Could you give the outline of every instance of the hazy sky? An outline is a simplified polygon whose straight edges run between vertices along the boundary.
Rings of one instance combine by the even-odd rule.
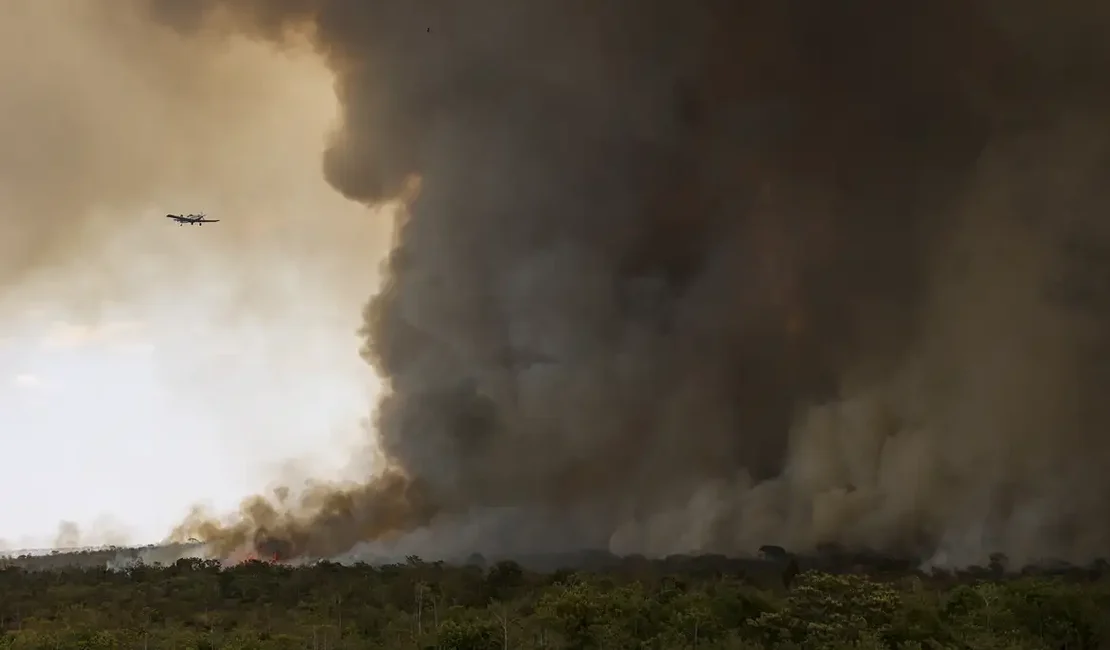
[[[222,511],[277,479],[283,463],[293,457],[313,475],[334,476],[342,470],[374,401],[375,377],[358,355],[360,309],[375,287],[377,264],[389,238],[389,220],[343,198],[322,180],[320,156],[337,110],[330,75],[311,54],[301,51],[279,53],[258,43],[182,40],[127,13],[94,18],[69,2],[13,0],[0,29],[0,80],[7,90],[0,102],[0,285],[0,437],[5,461],[0,476],[0,538],[7,547],[53,544],[61,521],[74,521],[82,528],[82,543],[158,541],[197,502],[207,501]],[[177,227],[164,213],[205,211],[220,224]]]

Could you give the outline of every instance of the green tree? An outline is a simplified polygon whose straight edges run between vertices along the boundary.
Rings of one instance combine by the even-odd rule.
[[[441,624],[437,632],[438,647],[444,650],[498,650],[502,648],[501,631],[495,622],[473,619],[458,621],[449,620]]]
[[[777,611],[764,613],[752,621],[762,640],[767,644],[793,643],[812,648],[864,642],[869,639],[881,638],[890,631],[896,612],[901,605],[899,594],[888,585],[873,582],[863,577],[852,575],[833,575],[807,571],[798,577],[782,608]]]

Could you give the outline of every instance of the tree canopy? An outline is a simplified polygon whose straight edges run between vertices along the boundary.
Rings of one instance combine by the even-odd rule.
[[[405,563],[379,566],[321,563],[297,567],[256,561],[225,567],[214,561],[184,558],[167,567],[135,564],[123,570],[84,566],[57,566],[43,571],[15,565],[0,570],[0,650],[75,649],[255,650],[389,648],[429,648],[466,650],[518,648],[799,649],[935,648],[1032,650],[1101,648],[1110,642],[1110,580],[1099,567],[1050,575],[1010,575],[995,566],[954,574],[930,574],[879,566],[844,565],[821,571],[801,566],[794,556],[784,555],[749,571],[724,558],[625,559],[601,568],[539,572],[512,561],[455,566],[409,557]]]

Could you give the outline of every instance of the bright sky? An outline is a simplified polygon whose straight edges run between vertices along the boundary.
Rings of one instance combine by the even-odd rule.
[[[336,108],[330,75],[314,60],[267,53],[260,46],[244,45],[253,68],[271,71],[275,81],[257,92],[271,93],[267,111],[226,136],[236,147],[165,153],[166,158],[188,154],[203,171],[123,219],[112,213],[88,220],[82,251],[61,264],[41,269],[16,286],[0,286],[0,433],[4,458],[0,484],[0,545],[21,548],[52,545],[62,521],[75,521],[82,529],[84,543],[159,541],[194,504],[207,502],[218,510],[233,510],[243,497],[272,483],[290,458],[314,476],[339,476],[363,433],[360,422],[370,414],[377,384],[368,365],[358,357],[360,310],[375,288],[377,265],[388,240],[389,220],[339,196],[322,178],[320,157]],[[222,223],[177,227],[164,213],[204,211]],[[250,159],[228,160],[231,151],[250,151]]]

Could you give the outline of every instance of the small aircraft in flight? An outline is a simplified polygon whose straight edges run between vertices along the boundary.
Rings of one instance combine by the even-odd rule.
[[[167,214],[166,218],[175,220],[179,225],[190,224],[204,225],[204,223],[214,223],[221,220],[217,220],[207,219],[205,213],[200,213],[198,214],[181,215]]]

